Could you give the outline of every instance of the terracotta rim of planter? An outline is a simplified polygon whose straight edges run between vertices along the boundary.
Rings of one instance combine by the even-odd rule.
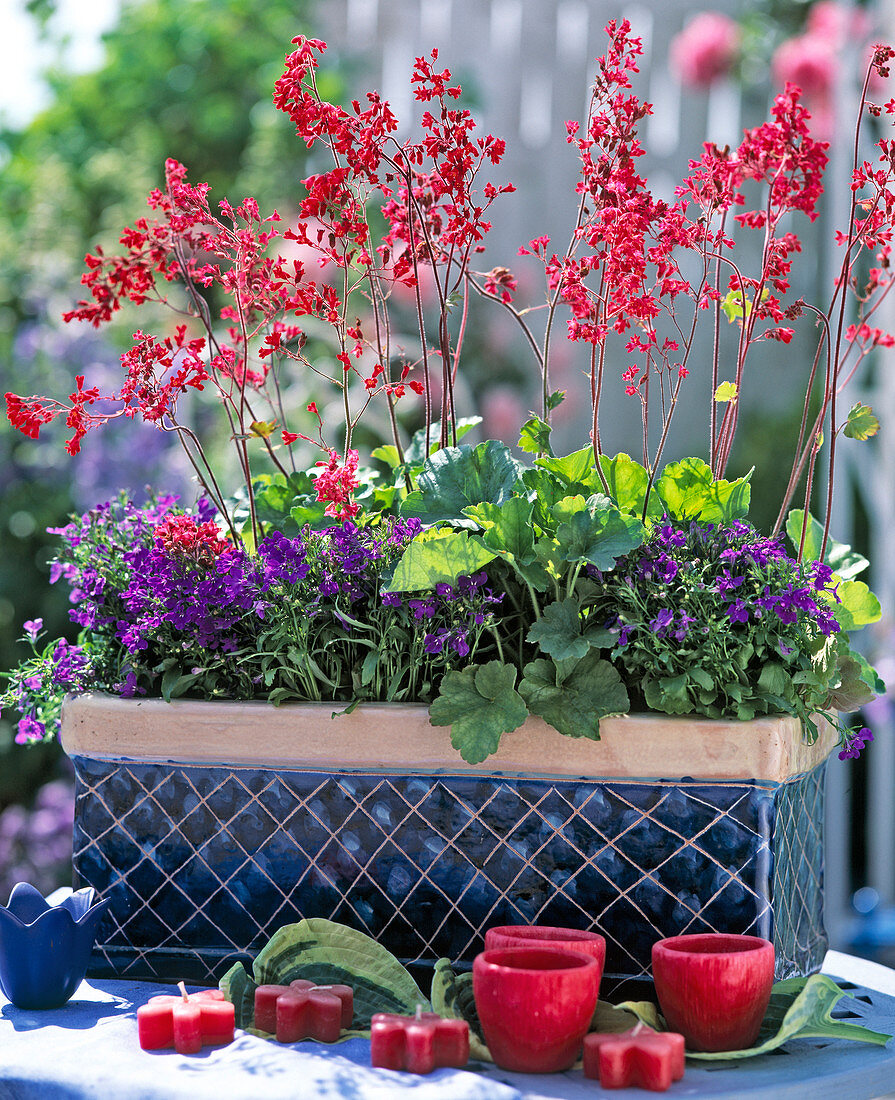
[[[564,737],[540,719],[531,717],[519,729],[503,736],[498,751],[481,764],[467,764],[452,746],[447,728],[431,726],[425,705],[362,704],[346,715],[339,703],[298,703],[274,707],[264,702],[128,699],[99,694],[88,694],[67,699],[63,711],[62,741],[67,755],[97,758],[305,770],[348,771],[412,771],[419,774],[494,774],[602,778],[748,780],[779,784],[809,772],[823,762],[839,741],[835,730],[825,721],[820,724],[821,734],[812,746],[804,741],[798,720],[788,716],[764,717],[747,722],[710,720],[702,717],[637,714],[602,719],[600,741]]]

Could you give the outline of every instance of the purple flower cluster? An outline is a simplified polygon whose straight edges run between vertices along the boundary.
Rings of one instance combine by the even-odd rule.
[[[739,520],[725,527],[691,522],[686,528],[665,521],[655,526],[648,540],[625,565],[629,587],[647,590],[657,597],[676,582],[721,598],[712,604],[721,608],[730,625],[758,623],[768,614],[783,626],[805,622],[825,636],[838,632],[839,625],[823,594],[837,598],[830,568],[819,561],[803,566],[786,554],[781,538],[761,538],[750,525]],[[697,621],[677,606],[663,606],[640,623],[618,620],[614,626],[619,630],[618,646],[626,646],[637,627],[645,628],[660,638],[671,636],[682,642]]]
[[[68,779],[52,780],[39,789],[32,809],[19,805],[8,806],[0,815],[0,897],[5,901],[16,882],[28,881],[44,895],[63,885],[71,885],[71,862],[74,798],[73,783]]]
[[[846,735],[845,742],[845,747],[838,754],[839,759],[843,761],[847,759],[858,759],[865,747],[866,743],[874,740],[871,729],[864,727],[859,730],[850,732]]]
[[[463,658],[470,654],[470,635],[490,620],[492,607],[503,599],[485,587],[488,575],[483,571],[471,576],[460,576],[454,586],[443,582],[436,584],[434,594],[423,598],[412,598],[405,601],[415,620],[440,620],[438,626],[424,635],[423,647],[426,654],[437,655],[450,651]],[[384,605],[391,607],[401,607],[404,601],[395,594],[385,593],[382,598]]]
[[[42,654],[38,654],[35,647],[43,626],[42,619],[37,619],[24,624],[25,635],[36,655],[11,676],[9,688],[1,697],[3,706],[12,705],[21,716],[17,723],[16,744],[33,744],[50,738],[57,732],[59,711],[58,701],[66,694],[85,690],[91,684],[93,676],[92,662],[82,647],[60,638]]]
[[[186,646],[231,652],[238,648],[233,629],[244,617],[253,614],[263,619],[266,606],[264,595],[269,585],[259,565],[241,549],[232,548],[215,557],[210,564],[204,564],[157,546],[139,548],[124,554],[124,562],[132,580],[120,598],[126,614],[115,622],[115,636],[130,653],[147,649],[164,628],[172,629]]]

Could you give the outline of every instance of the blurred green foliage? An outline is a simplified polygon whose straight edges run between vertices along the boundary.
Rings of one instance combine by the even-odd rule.
[[[69,338],[59,315],[78,298],[83,255],[97,244],[114,249],[121,229],[145,213],[147,192],[163,183],[165,158],[182,160],[194,182],[209,181],[213,198],[256,196],[263,211],[295,195],[308,151],[295,137],[291,121],[272,107],[272,89],[294,36],[306,30],[304,0],[268,0],[254,5],[241,0],[125,0],[117,26],[104,36],[105,62],[96,71],[80,75],[57,70],[49,74],[53,103],[22,131],[0,131],[0,356],[5,390],[68,394],[74,369],[47,339],[33,340],[34,330]],[[54,549],[45,527],[62,524],[72,508],[71,480],[78,477],[78,462],[64,455],[61,432],[38,444],[14,432],[4,419],[0,432],[0,669],[9,668],[26,651],[15,643],[24,619],[41,616],[56,635],[67,630],[66,592],[49,588],[46,564]],[[0,719],[0,807],[25,796],[58,765],[54,750],[10,751],[12,714]],[[51,35],[53,0],[32,0],[29,9],[46,34]],[[119,352],[111,343],[105,358],[114,365]],[[118,336],[130,334],[126,320]],[[339,94],[329,82],[325,94]]]

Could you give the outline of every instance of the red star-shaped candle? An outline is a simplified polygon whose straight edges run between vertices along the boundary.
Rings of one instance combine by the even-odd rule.
[[[223,992],[218,989],[203,990],[193,994],[186,994],[185,984],[180,982],[181,996],[159,995],[150,998],[148,1003],[137,1010],[138,1036],[141,1048],[145,1050],[165,1049],[174,1046],[178,1053],[196,1053],[205,1045],[222,1045],[233,1041],[235,1032],[235,1006],[224,998]]]
[[[635,1028],[619,1034],[603,1033],[590,1033],[584,1039],[583,1067],[586,1078],[598,1078],[602,1088],[639,1087],[654,1091],[666,1091],[672,1082],[684,1077],[684,1036],[671,1032],[657,1033],[639,1022]]]
[[[342,1028],[350,1028],[353,1017],[353,990],[345,985],[319,985],[306,979],[298,979],[287,985],[263,985],[256,988],[254,1000],[254,1025],[260,1030],[275,1034],[279,1042],[290,1043],[309,1038],[329,1043],[338,1041]]]
[[[375,1067],[421,1074],[427,1074],[440,1067],[461,1068],[467,1064],[469,1057],[469,1027],[465,1021],[442,1018],[435,1013],[423,1012],[419,1006],[414,1017],[379,1012],[371,1020],[371,1064]]]

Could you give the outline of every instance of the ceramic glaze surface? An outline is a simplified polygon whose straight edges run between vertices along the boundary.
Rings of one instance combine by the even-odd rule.
[[[822,923],[822,767],[789,783],[543,779],[469,775],[399,775],[388,772],[332,772],[196,766],[75,757],[77,800],[74,848],[76,876],[111,899],[111,932],[97,948],[92,974],[208,982],[237,960],[253,956],[279,927],[311,915],[341,921],[374,936],[404,961],[450,958],[471,963],[492,924],[537,923],[597,930],[607,939],[605,995],[613,980],[647,975],[653,941],[685,932],[722,931],[759,935],[776,942],[779,978],[818,969],[826,946]]]

